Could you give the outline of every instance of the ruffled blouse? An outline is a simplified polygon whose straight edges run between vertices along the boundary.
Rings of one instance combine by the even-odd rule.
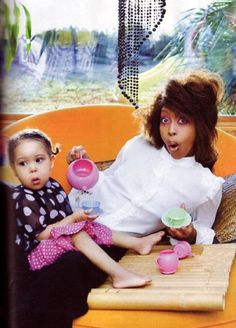
[[[165,147],[157,149],[146,141],[142,136],[136,136],[127,142],[120,152],[116,160],[111,167],[100,173],[99,181],[89,193],[84,193],[73,188],[68,196],[73,210],[77,208],[83,200],[91,199],[100,201],[103,212],[96,221],[108,226],[112,229],[129,233],[140,236],[149,234],[164,228],[161,219],[162,214],[173,207],[179,207],[183,202],[186,206],[186,210],[192,215],[193,223],[197,232],[197,238],[196,243],[212,243],[214,236],[214,232],[211,228],[214,222],[215,216],[221,200],[223,179],[214,175],[208,168],[204,168],[200,163],[196,162],[195,157],[186,157],[179,159],[174,159],[167,151]]]

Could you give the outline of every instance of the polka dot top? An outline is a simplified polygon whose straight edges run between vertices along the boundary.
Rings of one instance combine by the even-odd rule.
[[[16,244],[20,246],[27,254],[37,246],[40,242],[35,238],[50,224],[52,224],[61,220],[72,213],[68,198],[65,192],[59,183],[53,179],[51,177],[46,185],[41,190],[34,190],[28,189],[21,185],[20,185],[15,188],[12,196],[15,203],[16,213],[17,227]]]

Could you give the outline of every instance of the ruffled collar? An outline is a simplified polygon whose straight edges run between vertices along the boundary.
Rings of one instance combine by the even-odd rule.
[[[196,163],[195,156],[185,157],[184,157],[180,159],[174,159],[169,153],[166,149],[164,145],[160,150],[160,154],[162,159],[166,161],[168,161],[173,164],[176,165],[183,167],[190,167],[194,165]]]

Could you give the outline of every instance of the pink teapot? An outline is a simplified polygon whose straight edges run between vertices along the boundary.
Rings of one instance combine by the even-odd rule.
[[[70,185],[75,188],[81,190],[87,190],[91,188],[97,183],[99,176],[99,171],[97,167],[94,162],[88,159],[84,159],[81,155],[81,158],[74,161],[70,164],[67,170],[67,179]]]

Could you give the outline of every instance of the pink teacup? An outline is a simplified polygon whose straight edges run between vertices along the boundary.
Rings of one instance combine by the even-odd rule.
[[[174,247],[174,251],[175,251],[179,258],[180,259],[181,259],[191,256],[195,256],[192,253],[192,249],[190,244],[186,241],[179,241],[177,245]]]
[[[159,267],[161,273],[164,274],[172,274],[176,272],[179,262],[179,258],[177,254],[174,250],[171,250],[167,249],[169,250],[164,250],[160,251],[159,255],[156,260],[156,262]]]

